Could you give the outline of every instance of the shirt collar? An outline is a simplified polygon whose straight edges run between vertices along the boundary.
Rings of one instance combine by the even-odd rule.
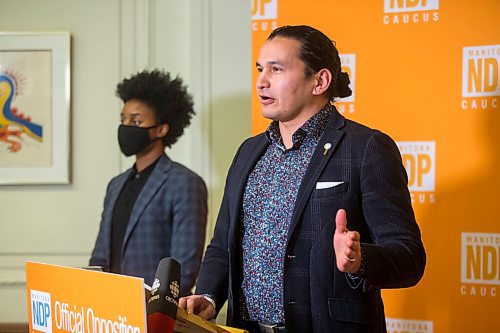
[[[133,169],[133,171],[131,177],[132,178],[136,179],[137,178],[148,177],[152,172],[155,166],[158,162],[161,156],[160,157],[140,172],[137,172],[136,165],[135,163],[132,169]]]
[[[333,111],[333,107],[329,102],[325,107],[308,119],[300,128],[296,130],[292,136],[293,149],[299,148],[306,137],[318,140],[323,133],[327,123]],[[279,126],[278,121],[273,121],[268,127],[265,133],[267,140],[272,144],[277,144],[281,149],[285,150],[282,140],[281,134],[279,130]]]

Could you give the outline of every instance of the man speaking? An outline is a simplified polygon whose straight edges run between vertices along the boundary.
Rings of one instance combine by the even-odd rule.
[[[380,289],[408,287],[415,285],[423,275],[426,258],[411,204],[406,175],[398,149],[393,140],[383,133],[346,119],[338,113],[332,103],[335,98],[350,96],[348,75],[342,72],[338,52],[333,42],[321,32],[308,26],[285,26],[273,31],[261,49],[256,65],[259,72],[256,85],[264,117],[272,120],[266,132],[247,140],[240,146],[227,176],[225,191],[213,238],[207,250],[197,283],[196,295],[180,298],[180,306],[207,319],[213,318],[228,299],[227,324],[248,329],[252,332],[367,332],[374,333],[387,331]]]

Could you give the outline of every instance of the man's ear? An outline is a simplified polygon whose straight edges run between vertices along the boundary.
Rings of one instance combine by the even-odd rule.
[[[157,138],[161,138],[166,136],[169,131],[169,125],[166,123],[162,124],[157,127],[157,135],[156,133]]]
[[[313,88],[313,95],[319,96],[325,93],[328,89],[332,81],[332,75],[329,69],[323,68],[315,74],[316,79],[315,84]]]

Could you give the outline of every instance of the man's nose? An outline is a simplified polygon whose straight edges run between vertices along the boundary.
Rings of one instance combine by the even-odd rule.
[[[256,85],[257,89],[261,89],[268,88],[269,86],[269,81],[264,71],[262,72],[260,72],[258,76],[256,81]]]

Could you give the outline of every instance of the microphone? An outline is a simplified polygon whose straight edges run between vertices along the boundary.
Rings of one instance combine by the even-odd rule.
[[[174,328],[177,315],[178,304],[180,289],[180,264],[170,256],[162,259],[159,263],[155,276],[154,282],[151,289],[151,295],[148,300],[147,307],[147,333],[173,333]]]

